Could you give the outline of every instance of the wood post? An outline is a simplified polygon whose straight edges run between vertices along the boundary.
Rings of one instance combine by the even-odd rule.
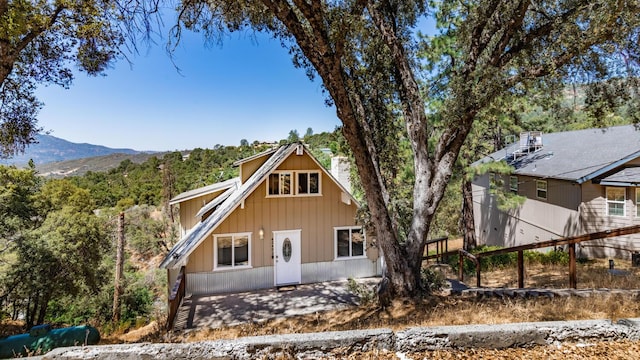
[[[570,287],[574,289],[578,288],[577,287],[577,279],[576,262],[575,243],[571,243],[568,245],[569,249],[569,277]]]
[[[123,276],[124,250],[124,235],[125,231],[124,224],[124,212],[120,212],[118,219],[117,241],[116,250],[116,266],[114,287],[113,310],[113,315],[112,319],[115,324],[120,320],[120,297],[123,291],[121,281]]]
[[[459,269],[458,273],[459,281],[464,281],[464,259],[463,254],[461,251],[459,254]]]
[[[517,254],[518,274],[518,287],[520,288],[524,288],[524,261],[523,250],[519,250]]]

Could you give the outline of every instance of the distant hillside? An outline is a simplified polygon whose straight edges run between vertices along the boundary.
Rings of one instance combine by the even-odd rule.
[[[131,149],[116,149],[103,146],[84,143],[74,143],[49,135],[37,135],[36,139],[38,143],[30,145],[23,154],[10,159],[0,161],[1,164],[9,165],[24,166],[32,159],[37,166],[49,163],[114,154],[141,154],[142,152]]]
[[[145,162],[153,156],[160,158],[164,157],[164,153],[143,153],[129,154],[118,153],[109,155],[48,163],[35,166],[39,174],[46,177],[59,178],[70,176],[79,176],[83,175],[89,171],[96,172],[105,172],[111,169],[118,167],[122,161],[127,160],[137,164],[141,164]]]

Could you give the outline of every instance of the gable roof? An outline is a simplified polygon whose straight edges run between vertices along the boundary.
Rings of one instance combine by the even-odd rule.
[[[293,143],[282,146],[274,151],[266,162],[249,177],[246,182],[242,184],[236,189],[231,188],[202,208],[198,213],[201,215],[212,209],[216,208],[211,215],[204,220],[199,222],[177,243],[174,246],[166,256],[160,265],[161,268],[168,268],[173,267],[184,259],[202,243],[254,190],[262,183],[265,178],[296,150],[298,146],[302,146],[304,150],[316,163],[323,172],[331,178],[334,182],[344,193],[348,194],[350,198],[357,206],[357,202],[347,190],[328,172],[317,161],[307,150],[301,143]]]
[[[238,187],[240,182],[240,177],[236,177],[231,179],[203,187],[184,192],[176,196],[169,201],[169,205],[174,205],[182,202],[213,193],[219,191],[229,189],[233,187]]]
[[[514,174],[543,178],[553,178],[574,181],[580,184],[606,174],[634,159],[640,157],[640,128],[634,125],[626,125],[599,129],[589,129],[545,134],[541,135],[543,144],[539,150],[526,154],[519,154],[515,157],[520,144],[516,142],[474,163],[473,165],[495,161],[505,160],[509,164],[515,168]]]

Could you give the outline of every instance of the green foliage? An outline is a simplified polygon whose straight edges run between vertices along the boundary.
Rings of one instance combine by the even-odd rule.
[[[297,142],[301,139],[300,138],[298,131],[294,129],[290,131],[286,142],[291,143]]]
[[[442,290],[446,283],[446,279],[444,275],[441,271],[432,269],[428,267],[426,268],[422,268],[421,273],[421,285],[425,295],[429,295],[435,292]]]
[[[126,231],[125,237],[130,248],[143,258],[147,259],[168,250],[172,244],[176,241],[173,227],[176,224],[169,224],[167,217],[163,214],[157,211],[155,207],[145,206],[137,206],[129,209],[126,213],[125,227]]]
[[[372,304],[376,301],[376,294],[375,287],[368,286],[364,284],[359,283],[352,278],[349,277],[347,287],[350,292],[356,295],[359,299],[359,303],[366,306]]]

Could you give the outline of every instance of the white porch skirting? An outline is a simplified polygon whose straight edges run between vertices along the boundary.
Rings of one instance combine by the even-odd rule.
[[[254,290],[274,287],[274,271],[272,266],[256,268],[217,272],[193,273],[186,273],[186,293],[192,295],[196,295],[235,292]],[[312,283],[337,280],[343,280],[351,277],[358,278],[380,275],[381,269],[379,262],[366,259],[359,259],[302,264],[302,283]]]

